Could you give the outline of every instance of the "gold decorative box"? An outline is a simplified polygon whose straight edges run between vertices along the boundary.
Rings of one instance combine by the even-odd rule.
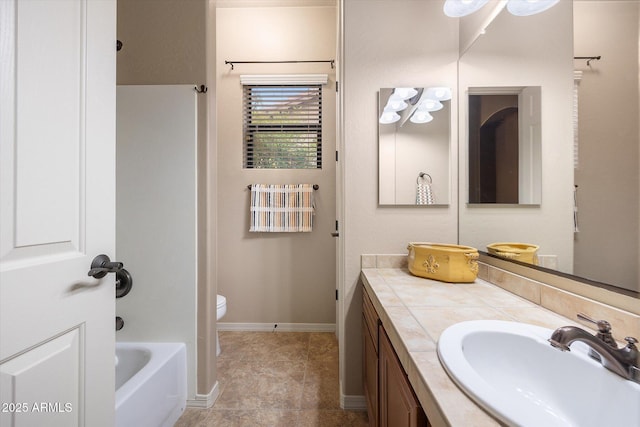
[[[500,242],[496,243],[493,243],[487,246],[487,249],[490,254],[503,258],[518,261],[535,265],[538,265],[538,260],[537,253],[539,246],[533,244],[510,242]]]
[[[478,271],[478,267],[477,260],[479,256],[477,249],[472,247],[452,244],[430,243],[409,243],[408,248],[408,264],[409,270],[413,275],[446,282],[457,283],[466,283],[475,281]]]

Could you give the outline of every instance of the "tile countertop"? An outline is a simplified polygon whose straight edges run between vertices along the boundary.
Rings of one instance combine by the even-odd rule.
[[[472,283],[446,283],[413,276],[405,268],[363,268],[361,272],[362,281],[415,391],[430,421],[433,426],[497,426],[501,424],[467,397],[450,379],[438,360],[436,349],[439,336],[449,326],[465,320],[490,319],[518,321],[554,329],[561,326],[570,325],[584,326],[480,279]]]

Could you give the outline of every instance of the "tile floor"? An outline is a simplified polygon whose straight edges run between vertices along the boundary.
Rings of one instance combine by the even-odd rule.
[[[188,408],[174,427],[262,427],[308,427],[368,427],[366,412],[341,410],[339,403],[338,344],[334,333],[280,332],[251,332],[219,331],[219,337],[222,351],[217,364],[220,395],[211,409]]]

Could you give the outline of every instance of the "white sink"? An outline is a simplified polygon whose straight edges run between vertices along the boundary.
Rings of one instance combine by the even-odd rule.
[[[563,352],[551,346],[547,341],[553,330],[523,323],[488,320],[479,320],[458,323],[448,328],[441,334],[438,344],[438,355],[443,366],[455,383],[472,399],[499,420],[509,425],[544,427],[559,426],[640,426],[640,385],[616,375],[588,356],[588,346],[578,341],[571,345],[571,351]]]

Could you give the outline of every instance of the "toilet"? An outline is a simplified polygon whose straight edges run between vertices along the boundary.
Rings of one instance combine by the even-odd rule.
[[[221,295],[217,295],[217,321],[218,321],[225,315],[227,307],[226,306],[226,299],[225,297]],[[221,351],[219,341],[217,327],[216,329],[216,354],[219,356]]]

